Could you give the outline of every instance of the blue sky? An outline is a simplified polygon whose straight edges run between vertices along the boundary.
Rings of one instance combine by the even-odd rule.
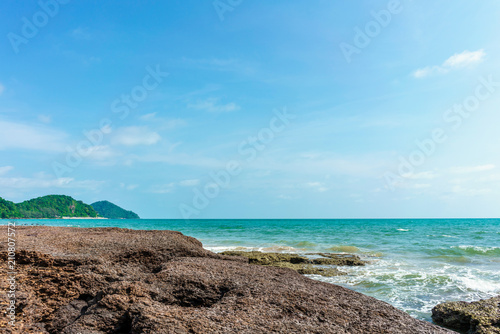
[[[143,218],[287,218],[500,217],[500,163],[498,127],[500,123],[500,46],[498,42],[500,5],[497,1],[341,1],[83,1],[56,0],[22,1],[5,0],[0,3],[0,196],[16,202],[48,194],[66,194],[90,203],[104,198],[138,213]]]

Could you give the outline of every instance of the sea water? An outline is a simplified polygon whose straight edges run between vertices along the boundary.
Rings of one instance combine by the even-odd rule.
[[[135,229],[176,230],[200,240],[207,249],[217,252],[228,250],[253,250],[296,253],[327,252],[356,254],[369,262],[366,266],[338,268],[349,275],[328,278],[311,274],[310,278],[340,285],[385,301],[419,319],[430,320],[432,306],[445,301],[470,301],[487,298],[500,294],[500,219],[390,219],[294,220],[233,220],[21,220],[17,224],[89,227],[103,227],[112,226]]]

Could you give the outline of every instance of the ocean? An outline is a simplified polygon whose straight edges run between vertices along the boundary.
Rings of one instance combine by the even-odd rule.
[[[432,307],[444,301],[472,301],[500,295],[500,219],[400,219],[282,220],[252,220],[232,219],[225,220],[19,220],[18,225],[40,225],[90,227],[107,227],[111,226],[134,229],[176,230],[200,240],[207,249],[217,252],[228,250],[252,250],[301,253],[316,252],[339,252],[356,254],[369,261],[368,265],[360,267],[341,267],[349,275],[336,277],[308,276],[315,279],[340,285],[387,302],[417,318],[430,321]]]

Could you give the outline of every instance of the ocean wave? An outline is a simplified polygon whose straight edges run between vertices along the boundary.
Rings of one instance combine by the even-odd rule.
[[[344,245],[339,245],[335,246],[332,246],[328,248],[327,249],[331,251],[339,252],[352,253],[356,253],[360,251],[358,247],[354,246]]]
[[[404,232],[409,231],[411,230],[409,229],[398,228],[397,231],[406,231]]]
[[[213,252],[218,253],[226,251],[248,251],[257,250],[257,248],[253,247],[233,246],[204,246],[205,249]]]
[[[476,291],[480,291],[486,293],[496,293],[500,291],[500,283],[482,279],[475,277],[456,277],[455,279],[460,282],[463,286],[469,290]]]
[[[429,249],[425,251],[431,255],[437,255],[466,256],[486,256],[495,257],[500,256],[500,247],[485,247],[466,245],[462,245],[458,246],[451,246],[447,248]]]
[[[429,258],[433,259],[442,260],[447,263],[468,263],[472,262],[472,259],[469,257],[461,255],[439,255],[437,256],[433,256]]]
[[[257,250],[264,252],[287,252],[293,253],[305,250],[303,249],[298,249],[290,246],[274,245],[275,246],[263,247],[262,247]]]
[[[452,246],[451,249],[461,252],[463,252],[468,255],[481,255],[496,256],[494,255],[500,256],[500,247],[482,247],[478,246],[462,245],[460,246]]]
[[[295,246],[304,248],[305,247],[313,247],[317,246],[317,244],[312,242],[306,241],[299,241],[292,244]]]
[[[428,267],[424,270],[417,265],[392,259],[390,260],[382,259],[372,264],[362,267],[347,267],[342,269],[349,275],[329,278],[319,277],[313,278],[344,286],[385,301],[408,312],[417,318],[430,321],[430,310],[436,305],[446,300],[460,300],[469,301],[491,297],[500,294],[500,273],[465,267],[459,264],[455,265],[450,264],[438,266]]]

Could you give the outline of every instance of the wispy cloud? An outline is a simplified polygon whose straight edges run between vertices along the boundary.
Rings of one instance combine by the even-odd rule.
[[[150,188],[150,192],[158,194],[164,194],[173,192],[177,187],[193,187],[197,186],[200,182],[200,180],[198,179],[186,179],[188,180],[184,180],[177,182],[171,182],[171,183],[155,185]]]
[[[146,114],[139,117],[140,120],[147,121],[151,121],[156,119],[157,112],[153,112],[153,113]]]
[[[13,149],[22,149],[46,151],[54,151],[59,152],[64,151],[64,142],[67,136],[65,133],[44,126],[32,125],[0,120],[0,150]]]
[[[186,121],[182,119],[178,118],[172,119],[160,117],[157,112],[153,112],[153,113],[146,114],[139,117],[141,121],[154,123],[156,127],[162,129],[162,130],[173,129],[182,126],[186,125]]]
[[[437,177],[437,175],[435,172],[429,171],[425,171],[423,172],[407,174],[401,175],[405,178],[412,179],[433,179]]]
[[[175,183],[170,183],[166,184],[160,185],[155,185],[151,187],[150,191],[151,193],[162,194],[171,193],[175,188]]]
[[[134,190],[140,186],[136,184],[130,184],[120,183],[120,188],[128,190]]]
[[[495,164],[488,164],[484,165],[473,166],[461,167],[454,167],[450,169],[450,173],[451,172],[455,174],[464,174],[480,172],[487,171],[491,170],[495,168]]]
[[[492,190],[488,188],[467,188],[463,187],[460,185],[456,185],[452,187],[451,191],[455,194],[465,196],[472,196],[470,197],[485,195],[492,193]]]
[[[78,27],[70,32],[70,34],[73,38],[83,40],[89,40],[91,39],[91,35],[88,30],[88,28],[80,27]]]
[[[486,54],[483,49],[475,51],[470,51],[466,50],[461,53],[455,54],[444,61],[442,65],[430,66],[418,69],[412,73],[415,78],[423,78],[431,75],[448,73],[449,71],[468,66],[474,64],[482,62]]]
[[[37,117],[39,121],[45,124],[47,124],[51,123],[52,120],[50,116],[48,115],[40,115]]]
[[[308,182],[304,185],[308,188],[310,188],[316,191],[320,192],[324,192],[328,190],[328,189],[323,183],[319,182]]]
[[[187,180],[184,180],[179,182],[179,185],[182,186],[195,186],[199,184],[200,182],[200,180],[198,179],[191,179]]]
[[[14,167],[10,166],[2,166],[4,167],[0,167],[0,176],[7,174],[8,172],[14,169]]]
[[[144,145],[153,145],[159,142],[161,138],[159,134],[155,132],[150,130],[146,127],[131,126],[118,129],[115,133],[111,140],[111,143],[117,145],[131,146]]]
[[[240,108],[238,105],[232,102],[226,104],[222,104],[218,103],[218,99],[214,98],[210,98],[203,101],[199,101],[195,103],[192,103],[188,104],[188,108],[196,109],[198,110],[202,110],[215,113],[226,112],[230,112],[239,110]]]
[[[89,158],[96,161],[104,161],[109,163],[111,158],[116,158],[119,154],[119,153],[115,151],[110,147],[107,145],[95,145],[97,146],[92,146],[89,150],[88,155],[85,156]]]
[[[245,75],[250,75],[256,72],[255,71],[256,65],[243,60],[236,59],[232,58],[203,58],[199,59],[187,58],[182,58],[182,64],[186,65],[190,67],[195,68],[206,70],[228,72],[233,72]]]
[[[73,189],[77,188],[84,189],[95,190],[101,186],[105,182],[91,180],[77,181],[73,178],[59,178],[37,177],[33,178],[21,177],[10,177],[12,178],[0,177],[0,188],[12,188],[18,190],[22,189],[25,190],[35,189],[58,188],[64,188]]]

